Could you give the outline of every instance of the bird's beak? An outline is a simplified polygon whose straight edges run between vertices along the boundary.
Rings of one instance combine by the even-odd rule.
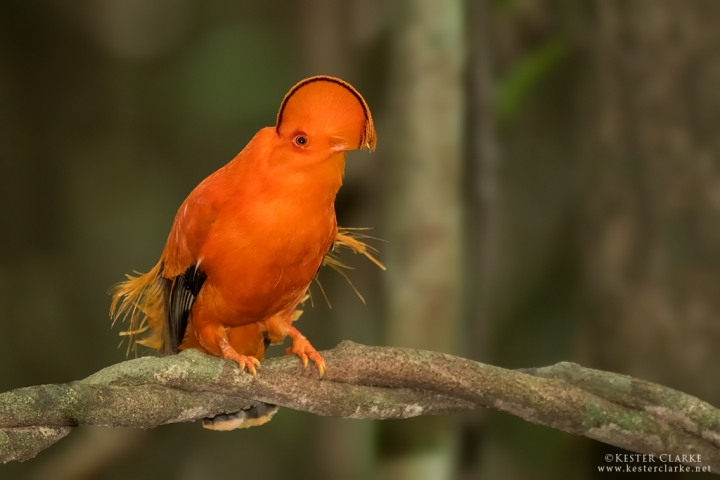
[[[375,150],[376,138],[374,128],[370,119],[367,123],[363,134],[358,145],[357,133],[355,132],[344,134],[338,134],[330,136],[331,149],[335,152],[343,152],[367,148],[371,151]]]
[[[340,137],[331,137],[331,150],[335,152],[339,152],[352,150],[356,148],[351,146],[344,138]]]
[[[341,152],[351,150],[351,148],[346,144],[339,144],[332,147],[331,148],[332,151],[337,152]]]

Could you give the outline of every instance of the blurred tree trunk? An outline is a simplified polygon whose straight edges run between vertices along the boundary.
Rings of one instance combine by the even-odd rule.
[[[462,2],[458,0],[396,0],[392,14],[392,45],[389,95],[388,142],[392,144],[388,159],[387,208],[388,319],[386,341],[391,345],[427,349],[449,353],[455,350],[460,311],[461,266],[461,184],[463,105],[463,51]],[[397,479],[444,479],[453,477],[457,427],[449,417],[427,418],[382,423],[380,427],[381,477]]]
[[[468,57],[468,78],[469,102],[467,135],[468,157],[466,186],[469,194],[467,200],[468,210],[465,217],[468,233],[468,243],[465,247],[466,254],[473,266],[466,271],[467,285],[471,285],[474,293],[466,296],[469,321],[468,339],[465,346],[471,358],[488,361],[488,346],[491,334],[491,299],[496,281],[499,255],[500,218],[499,149],[496,122],[496,111],[494,101],[497,86],[493,69],[493,54],[492,9],[490,0],[475,0],[468,3],[467,10],[469,18],[468,31],[469,46]]]
[[[637,1],[596,0],[597,28],[593,49],[594,69],[584,98],[589,100],[583,111],[587,201],[582,232],[586,273],[586,343],[583,349],[590,352],[589,364],[672,386],[698,396],[717,405],[720,401],[720,349],[720,146],[720,2],[709,0],[678,2],[670,0]]]
[[[462,328],[467,334],[460,346],[468,357],[481,361],[490,361],[489,350],[492,338],[492,298],[495,290],[498,270],[501,208],[500,210],[499,154],[495,102],[496,85],[493,61],[493,50],[492,9],[491,0],[472,0],[466,3],[468,48],[467,55],[467,85],[466,142],[467,152],[464,173],[465,204],[467,208],[464,213],[465,235],[464,255],[470,268],[466,268],[464,274],[463,316],[465,323]],[[482,470],[483,437],[486,417],[484,410],[463,416],[460,452],[459,471],[462,479],[480,478]]]

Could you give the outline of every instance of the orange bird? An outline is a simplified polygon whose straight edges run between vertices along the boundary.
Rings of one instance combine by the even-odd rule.
[[[111,313],[114,319],[124,315],[130,319],[129,330],[120,334],[130,336],[130,349],[138,343],[168,354],[191,348],[234,361],[254,375],[267,345],[281,342],[289,335],[293,345],[285,352],[297,354],[307,368],[308,358],[315,363],[321,377],[327,369],[323,358],[292,324],[301,312],[296,311],[322,263],[337,269],[344,267],[330,252],[334,246],[343,246],[363,254],[381,266],[360,239],[364,236],[349,229],[338,229],[333,202],[342,183],[347,151],[365,148],[375,150],[376,136],[370,111],[362,96],[348,83],[333,77],[317,76],[300,81],[285,96],[280,106],[275,127],[262,128],[234,159],[201,182],[180,206],[159,262],[149,273],[128,279],[114,288]]]

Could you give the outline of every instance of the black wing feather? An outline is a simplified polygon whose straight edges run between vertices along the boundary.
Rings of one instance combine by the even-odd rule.
[[[165,354],[175,354],[183,340],[188,324],[192,306],[206,279],[207,275],[195,265],[188,268],[185,273],[174,278],[171,284],[168,301],[167,320],[167,336],[165,344]]]

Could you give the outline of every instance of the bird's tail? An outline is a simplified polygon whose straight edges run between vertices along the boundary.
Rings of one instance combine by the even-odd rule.
[[[166,320],[165,303],[165,297],[167,293],[168,280],[162,277],[162,261],[146,274],[135,272],[138,276],[126,275],[127,280],[118,284],[111,288],[112,301],[110,309],[110,315],[114,324],[120,317],[124,321],[128,321],[128,328],[119,334],[123,339],[128,338],[127,354],[132,351],[136,353],[138,344],[157,350],[161,349],[165,341]]]
[[[270,421],[273,415],[278,411],[278,406],[266,403],[260,403],[248,409],[229,414],[221,414],[211,418],[206,418],[202,420],[203,428],[219,431],[228,431],[241,428],[247,428],[262,425]]]

